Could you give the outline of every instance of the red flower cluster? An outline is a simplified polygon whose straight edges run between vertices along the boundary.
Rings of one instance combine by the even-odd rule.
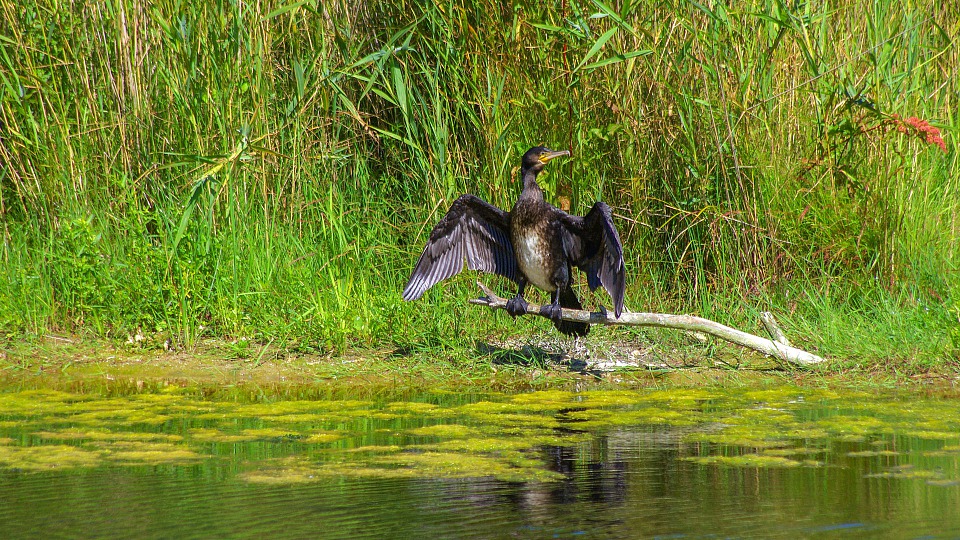
[[[942,151],[946,152],[946,145],[938,129],[927,122],[914,116],[901,120],[900,116],[892,113],[891,117],[898,131],[902,133],[910,133],[911,131],[919,138],[923,140],[928,144],[935,145],[941,148]]]

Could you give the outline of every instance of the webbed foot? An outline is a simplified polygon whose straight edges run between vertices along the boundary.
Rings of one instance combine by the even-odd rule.
[[[561,322],[562,318],[562,307],[558,304],[546,304],[541,306],[540,313],[543,316],[552,320],[555,324]]]
[[[528,303],[522,296],[518,295],[507,301],[505,308],[508,313],[513,317],[526,314],[527,312]]]

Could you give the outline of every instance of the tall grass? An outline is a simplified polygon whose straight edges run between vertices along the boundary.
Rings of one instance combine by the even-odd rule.
[[[462,191],[508,208],[517,194],[516,165],[524,149],[539,142],[572,150],[574,159],[552,169],[544,181],[550,197],[582,212],[601,197],[614,205],[628,257],[628,308],[700,311],[727,320],[764,302],[795,310],[798,290],[820,299],[851,298],[855,290],[905,311],[925,310],[931,332],[942,334],[960,297],[957,256],[960,245],[960,171],[955,144],[959,57],[957,18],[944,3],[888,0],[818,4],[760,0],[744,3],[562,1],[557,3],[354,1],[201,3],[106,1],[7,3],[0,7],[0,206],[4,239],[0,272],[0,329],[12,336],[55,330],[121,338],[136,331],[166,332],[188,345],[205,336],[252,336],[290,348],[336,351],[353,346],[454,344],[501,329],[503,320],[462,307],[470,275],[438,288],[418,304],[401,303],[398,293],[433,223]],[[914,130],[899,131],[891,114],[928,120],[943,133],[947,152],[924,142]],[[871,320],[874,306],[824,300],[841,319]],[[801,306],[797,321],[824,335],[824,318]]]

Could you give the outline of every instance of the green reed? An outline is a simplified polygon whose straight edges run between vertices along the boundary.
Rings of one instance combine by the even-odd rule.
[[[953,143],[957,105],[957,25],[947,7],[892,1],[818,5],[765,0],[741,4],[669,2],[443,3],[349,1],[191,5],[167,0],[147,5],[117,0],[105,3],[7,2],[0,7],[0,198],[4,240],[0,273],[0,327],[9,337],[61,330],[123,339],[136,331],[166,333],[188,346],[201,337],[249,336],[293,350],[337,351],[364,346],[456,346],[490,333],[521,332],[540,327],[465,307],[474,276],[459,277],[411,305],[398,294],[430,230],[455,197],[467,191],[507,208],[517,194],[516,164],[525,148],[540,142],[573,151],[573,159],[552,168],[544,183],[550,197],[580,213],[601,197],[614,206],[628,257],[628,308],[696,312],[739,324],[771,305],[827,349],[833,328],[852,330],[882,309],[915,314],[901,331],[942,335],[959,300],[956,261],[960,238],[960,175]],[[897,127],[890,114],[930,120],[946,139],[946,152]],[[931,358],[942,358],[946,337],[920,347]]]

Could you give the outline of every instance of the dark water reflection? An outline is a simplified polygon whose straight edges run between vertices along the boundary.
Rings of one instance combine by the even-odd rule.
[[[677,391],[469,397],[446,395],[362,402],[210,400],[181,395],[98,397],[49,393],[7,393],[0,400],[0,535],[5,538],[97,537],[156,538],[960,538],[960,406],[953,401],[837,394],[779,388],[775,391]]]

